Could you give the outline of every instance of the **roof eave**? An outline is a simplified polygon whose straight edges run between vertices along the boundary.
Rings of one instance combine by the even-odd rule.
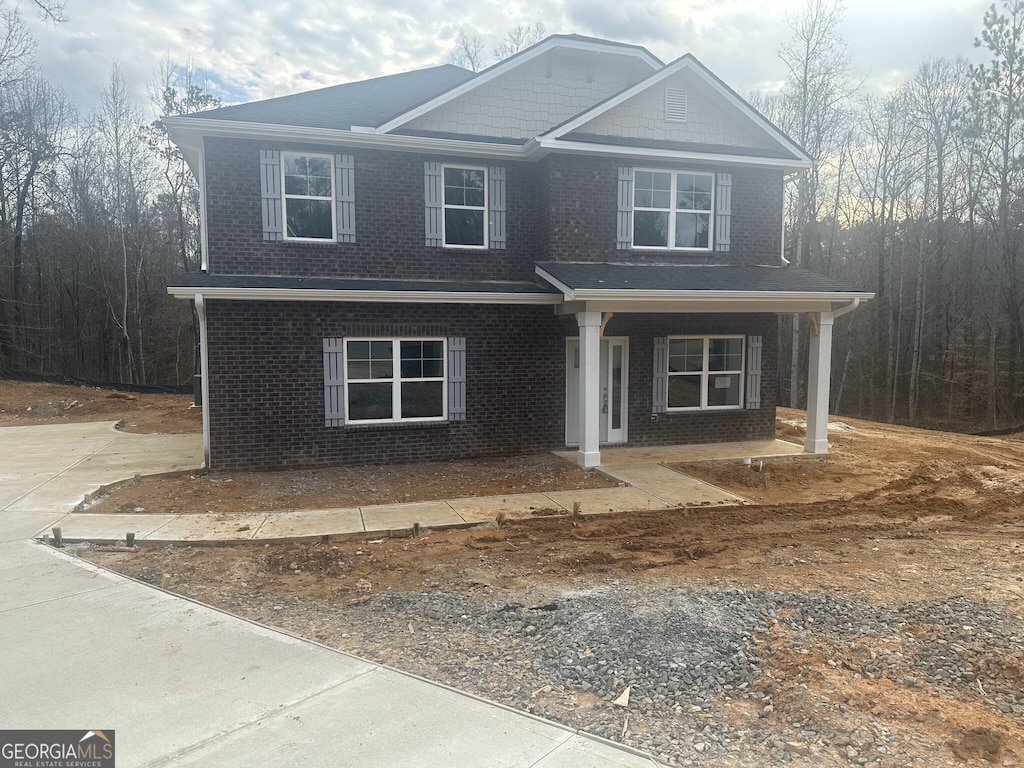
[[[602,300],[656,301],[683,300],[690,302],[738,301],[777,302],[809,301],[816,302],[849,302],[855,299],[866,301],[874,298],[874,293],[851,291],[746,291],[720,290],[683,290],[593,289],[570,289],[570,294],[563,294],[567,300],[589,301]]]
[[[605,289],[573,288],[537,264],[535,273],[560,291],[566,302],[592,302],[602,304],[618,303],[647,305],[666,304],[677,307],[681,304],[697,307],[706,306],[727,306],[731,308],[746,305],[762,308],[778,306],[777,311],[807,311],[829,307],[834,303],[850,303],[870,300],[876,295],[872,292],[860,291],[771,291],[648,289],[614,288]]]
[[[444,291],[414,290],[404,291],[332,289],[232,287],[171,286],[166,289],[169,295],[181,299],[192,299],[199,293],[206,299],[276,301],[366,302],[377,303],[419,303],[552,305],[562,303],[562,295],[550,293],[533,293],[470,291]]]
[[[811,161],[798,158],[761,157],[752,155],[736,155],[727,153],[728,147],[723,147],[723,152],[706,152],[638,147],[626,145],[598,144],[547,137],[541,137],[536,140],[536,146],[542,150],[563,152],[577,154],[592,154],[622,156],[642,158],[682,160],[692,162],[723,163],[752,166],[777,167],[789,172],[811,168]]]
[[[357,147],[368,147],[410,152],[444,152],[464,156],[522,157],[525,152],[524,146],[442,138],[389,135],[359,131],[199,118],[172,118],[165,121],[171,139],[181,147],[201,147],[203,137],[246,138],[267,141],[278,140]]]

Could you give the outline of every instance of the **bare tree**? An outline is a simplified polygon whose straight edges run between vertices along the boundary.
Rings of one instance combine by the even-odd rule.
[[[25,308],[27,301],[24,288],[25,245],[26,235],[35,211],[35,194],[41,177],[64,152],[66,133],[69,127],[71,111],[63,94],[44,80],[35,78],[0,89],[0,190],[0,252],[4,257],[3,262],[6,288],[3,292],[3,306],[0,315],[3,319],[4,332],[0,338],[0,359],[12,361],[20,367],[25,367],[28,345],[24,337]]]
[[[494,56],[496,60],[503,60],[541,41],[546,36],[546,29],[544,24],[539,21],[532,26],[519,24],[505,34],[504,38],[494,47]]]
[[[119,66],[114,63],[98,114],[98,133],[105,151],[114,206],[113,214],[115,230],[112,252],[116,250],[120,262],[119,289],[107,284],[109,310],[120,334],[119,348],[121,372],[128,382],[145,381],[145,357],[143,353],[142,288],[147,252],[143,222],[151,183],[149,156],[142,134],[142,116],[139,108],[130,97]]]
[[[0,1],[0,89],[5,89],[29,77],[35,68],[35,43],[16,8],[6,7]]]
[[[450,57],[451,63],[474,72],[480,72],[485,67],[483,54],[484,44],[482,36],[478,33],[471,33],[461,29],[456,39],[455,45]]]
[[[220,106],[220,100],[211,94],[191,63],[179,67],[166,58],[149,87],[149,98],[158,118],[151,123],[146,132],[148,143],[158,159],[170,202],[173,208],[181,270],[188,272],[197,269],[199,260],[199,205],[198,186],[180,150],[169,138],[162,118],[173,116],[191,114]]]
[[[779,54],[788,71],[777,116],[781,127],[801,145],[811,159],[812,167],[799,175],[794,196],[790,197],[790,227],[794,246],[791,261],[795,266],[810,266],[814,256],[821,254],[822,238],[819,229],[820,209],[824,201],[823,178],[830,160],[841,155],[841,144],[848,135],[849,114],[848,103],[855,89],[851,82],[845,44],[839,31],[844,11],[840,0],[808,0],[801,14],[787,19],[792,35],[791,40],[781,47]],[[800,351],[801,341],[799,315],[792,320],[790,348],[789,402],[791,407],[797,407],[800,391]]]
[[[1001,272],[999,284],[1003,309],[1007,319],[1010,345],[1008,363],[1009,384],[1015,396],[1020,390],[1020,365],[1024,340],[1024,295],[1021,284],[1021,235],[1019,229],[1021,214],[1019,201],[1024,182],[1024,0],[1004,0],[1002,13],[994,5],[986,12],[981,37],[974,42],[977,47],[985,48],[991,55],[990,63],[971,68],[974,84],[973,101],[976,129],[983,142],[981,171],[990,193],[981,197],[981,212],[992,226]]]
[[[922,63],[907,89],[910,118],[925,153],[921,210],[919,215],[917,261],[915,288],[912,355],[908,397],[908,417],[911,423],[916,422],[921,394],[922,361],[927,327],[942,329],[943,335],[939,342],[954,371],[955,345],[953,341],[960,318],[962,295],[958,280],[946,285],[948,246],[947,219],[957,216],[950,203],[950,181],[957,176],[964,129],[964,117],[969,101],[969,68],[964,60],[931,59]],[[946,290],[946,300],[931,308],[926,290],[929,274],[939,290]],[[926,316],[930,311],[941,319],[940,323],[926,323]],[[952,388],[952,375],[947,385]]]

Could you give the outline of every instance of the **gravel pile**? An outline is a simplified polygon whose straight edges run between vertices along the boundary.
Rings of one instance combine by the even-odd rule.
[[[357,639],[362,653],[457,687],[641,749],[665,764],[762,765],[768,764],[896,766],[936,765],[925,754],[915,761],[914,734],[873,725],[838,699],[820,697],[817,712],[791,711],[789,701],[775,701],[772,679],[763,673],[773,652],[825,654],[827,665],[854,679],[885,679],[902,688],[924,689],[929,695],[974,702],[1014,718],[1024,719],[1022,683],[1024,628],[1019,617],[988,604],[961,598],[881,607],[844,598],[753,590],[687,592],[613,583],[597,589],[564,593],[537,605],[502,601],[488,588],[476,593],[433,591],[380,595],[347,607],[304,605],[307,618],[310,611],[330,613],[333,625],[345,627],[344,638]],[[737,719],[735,703],[744,701],[748,721]],[[391,655],[367,651],[388,646]]]

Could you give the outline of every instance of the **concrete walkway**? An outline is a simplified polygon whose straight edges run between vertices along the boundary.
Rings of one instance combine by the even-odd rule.
[[[530,519],[542,514],[569,514],[577,504],[584,515],[689,507],[743,504],[746,500],[714,486],[666,468],[660,464],[697,460],[759,458],[802,454],[800,446],[781,441],[764,441],[703,446],[677,446],[666,448],[631,448],[605,449],[602,472],[621,484],[615,488],[541,492],[332,509],[272,511],[242,514],[100,514],[70,512],[34,532],[43,536],[53,524],[59,526],[66,542],[122,543],[130,532],[140,544],[224,543],[245,541],[276,542],[361,537],[383,537],[410,534],[415,528],[439,530],[466,527],[494,521],[500,513],[508,519]],[[34,493],[47,497],[59,496],[61,492],[44,486]],[[572,451],[558,454],[574,461]],[[71,479],[60,477],[57,486]]]
[[[98,569],[27,539],[60,519],[95,487],[141,473],[170,471],[199,465],[199,436],[143,436],[118,433],[108,424],[0,429],[0,663],[0,726],[7,729],[115,729],[118,766],[284,766],[535,767],[540,768],[651,766],[650,760],[616,745],[249,622]]]

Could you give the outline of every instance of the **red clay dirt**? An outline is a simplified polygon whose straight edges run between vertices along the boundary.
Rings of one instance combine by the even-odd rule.
[[[119,552],[85,548],[79,554],[113,569],[231,611],[426,676],[464,686],[465,680],[450,677],[450,664],[410,649],[413,635],[367,630],[347,611],[380,594],[454,590],[534,605],[546,595],[610,583],[692,590],[754,589],[840,596],[876,604],[962,597],[1024,616],[1024,444],[1018,435],[983,437],[919,430],[842,418],[850,430],[830,433],[834,451],[828,456],[754,462],[701,462],[677,467],[756,502],[755,506],[677,510],[582,518],[549,518],[434,534],[414,539],[223,547],[176,547]],[[877,765],[1024,765],[1024,716],[988,705],[972,681],[953,699],[878,676],[855,674],[879,652],[899,652],[899,638],[878,638],[878,646],[831,647],[825,637],[797,648],[781,623],[766,637],[762,652],[766,673],[758,683],[771,691],[776,712],[752,714],[744,700],[725,705],[724,713],[746,728],[787,728],[795,713],[843,712],[828,729],[872,728],[906,735],[907,754],[878,759]],[[303,506],[320,494],[334,506],[521,491],[538,474],[557,486],[592,477],[573,468],[553,474],[549,457],[503,460],[508,469],[520,463],[524,470],[495,480],[493,464],[468,462],[357,469],[346,497],[340,486],[319,486],[329,473],[275,473],[273,477],[221,476],[199,480],[187,476],[120,489],[102,501],[100,509],[139,505],[148,511],[234,511]],[[95,412],[145,425],[145,395],[134,401],[112,400],[115,406],[68,408],[61,420]],[[23,413],[24,399],[12,408],[9,383],[0,381],[0,423],[37,423]],[[977,648],[978,662],[1017,677],[1024,691],[1024,658],[987,658],[985,648]],[[799,441],[803,431],[787,422],[803,414],[780,409],[779,436]],[[33,402],[69,402],[74,390],[44,397],[36,389]],[[576,725],[571,709],[552,715]],[[162,404],[155,423],[171,425]]]

